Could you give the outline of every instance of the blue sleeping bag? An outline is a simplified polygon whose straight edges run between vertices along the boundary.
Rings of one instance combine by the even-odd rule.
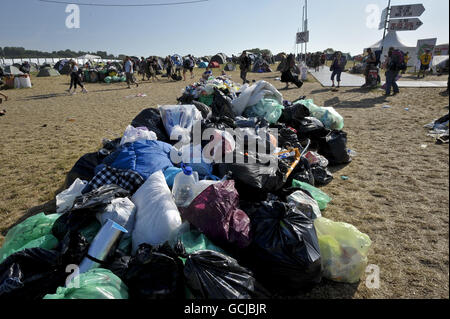
[[[148,140],[144,141],[140,141],[125,144],[115,152],[105,158],[102,165],[97,166],[96,172],[102,169],[106,165],[120,169],[127,169],[132,170],[140,174],[145,180],[154,173],[160,170],[164,171],[166,169],[173,166],[173,165],[170,159],[170,153],[172,149],[172,145],[159,141]]]

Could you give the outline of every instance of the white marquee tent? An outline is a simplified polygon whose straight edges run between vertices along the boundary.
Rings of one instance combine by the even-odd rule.
[[[386,35],[383,44],[383,39],[382,39],[368,48],[371,48],[373,50],[381,49],[383,46],[383,52],[381,57],[381,61],[384,61],[384,57],[387,56],[388,51],[390,47],[394,47],[394,48],[402,50],[404,52],[409,52],[410,59],[408,65],[413,66],[417,63],[416,54],[416,45],[412,46],[405,43],[398,38],[397,32],[393,31],[389,31]]]

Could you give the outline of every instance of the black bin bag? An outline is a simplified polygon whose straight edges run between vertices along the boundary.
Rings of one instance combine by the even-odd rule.
[[[35,300],[42,299],[47,293],[54,293],[59,286],[64,286],[65,280],[69,274],[65,272],[65,267],[62,263],[61,256],[59,252],[38,248],[33,248],[20,251],[10,256],[0,264],[0,300]]]
[[[352,160],[347,151],[347,133],[343,131],[338,131],[334,130],[324,137],[320,138],[318,142],[319,144],[319,148],[318,153],[326,158],[329,162],[330,166],[350,163]]]
[[[249,248],[242,254],[244,258],[243,263],[254,271],[257,280],[274,294],[295,296],[309,290],[321,281],[321,260],[317,234],[312,220],[292,205],[277,201],[265,202],[247,208],[247,212],[250,216],[253,234],[253,241]]]
[[[212,115],[216,117],[220,117],[225,116],[234,119],[236,115],[233,111],[231,103],[231,99],[223,93],[218,89],[214,87],[213,102],[211,105],[212,113]]]
[[[256,281],[251,271],[239,265],[235,259],[215,251],[207,250],[200,250],[192,254],[188,255],[185,263],[184,272],[185,281],[187,286],[196,299],[252,299],[250,298],[264,299],[269,297],[267,291],[260,285]]]
[[[113,264],[111,270],[122,279],[129,289],[130,299],[150,300],[161,299],[182,299],[184,296],[183,265],[178,256],[166,242],[165,244],[159,247],[154,247],[147,244],[140,245],[135,256],[130,258],[122,257]]]
[[[139,127],[145,127],[149,130],[154,132],[157,136],[158,141],[169,143],[171,139],[167,135],[159,110],[154,108],[148,108],[141,111],[131,123],[132,126],[136,128]]]
[[[283,161],[279,161],[272,155],[257,154],[249,153],[251,154],[241,155],[244,159],[244,163],[238,163],[235,158],[232,163],[226,163],[216,164],[216,166],[219,176],[229,175],[237,183],[235,185],[241,199],[248,200],[264,200],[269,192],[274,192],[282,188],[286,181],[286,175],[282,172],[286,165]],[[277,161],[277,165],[271,165],[269,160]]]
[[[95,175],[95,170],[96,166],[100,165],[105,157],[105,156],[97,152],[89,153],[84,155],[77,161],[73,167],[68,173],[66,177],[65,186],[66,189],[70,187],[77,178],[83,180],[90,181]]]

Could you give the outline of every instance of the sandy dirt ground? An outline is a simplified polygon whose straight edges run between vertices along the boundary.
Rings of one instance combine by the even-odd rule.
[[[333,106],[345,119],[345,130],[348,134],[348,147],[358,153],[350,165],[333,169],[335,181],[322,189],[334,199],[323,215],[327,218],[350,223],[369,235],[373,242],[368,262],[380,268],[380,289],[367,289],[365,277],[356,285],[341,284],[325,281],[303,298],[449,298],[449,145],[437,145],[422,126],[448,113],[448,97],[441,95],[442,89],[403,89],[400,95],[383,99],[381,90],[365,91],[355,88],[346,88],[333,93],[310,78],[301,89],[294,88],[281,92],[286,100],[293,100],[304,94],[318,105]],[[31,215],[42,211],[51,213],[55,208],[54,196],[62,189],[66,174],[82,154],[98,150],[103,138],[120,137],[128,124],[144,108],[167,104],[175,104],[187,82],[168,83],[165,78],[156,83],[143,82],[139,88],[126,89],[126,84],[88,84],[89,93],[70,96],[66,92],[69,80],[67,76],[50,78],[32,78],[33,88],[29,89],[3,91],[11,99],[0,106],[8,115],[0,117],[0,243],[9,228]],[[285,85],[274,79],[280,76],[278,72],[262,74],[249,74],[249,80],[267,80],[280,89]],[[239,80],[239,72],[230,72],[234,79]],[[148,97],[129,97],[144,92]],[[340,178],[344,175],[350,177],[346,182]],[[197,79],[201,70],[196,70]],[[388,104],[392,108],[382,108]]]

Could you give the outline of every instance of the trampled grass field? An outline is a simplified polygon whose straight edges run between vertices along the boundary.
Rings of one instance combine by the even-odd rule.
[[[350,223],[369,235],[373,243],[369,255],[369,263],[379,266],[381,279],[379,290],[366,288],[365,277],[356,285],[341,284],[325,281],[304,298],[449,298],[449,145],[437,145],[422,126],[448,113],[448,97],[440,95],[443,89],[403,89],[400,95],[384,99],[380,90],[367,92],[354,88],[345,88],[333,93],[311,79],[300,89],[294,88],[282,92],[285,99],[292,100],[305,95],[320,106],[333,106],[345,119],[345,130],[348,134],[348,146],[358,154],[351,164],[338,170],[333,168],[334,181],[322,189],[334,199],[323,215],[327,218]],[[131,121],[142,109],[167,104],[175,104],[183,88],[192,81],[171,83],[164,79],[155,83],[144,82],[138,88],[126,89],[126,84],[88,84],[89,93],[70,96],[66,92],[69,80],[67,76],[50,78],[32,78],[33,88],[4,91],[11,99],[0,106],[7,111],[7,115],[0,118],[0,243],[9,228],[30,215],[43,211],[49,213],[55,210],[54,198],[63,185],[66,174],[81,155],[98,150],[103,138],[115,138],[120,136]],[[267,80],[280,90],[285,85],[274,79],[281,75],[277,72],[262,74],[249,74],[249,80]],[[235,80],[239,82],[239,71],[229,72]],[[126,97],[144,92],[148,97]],[[341,179],[342,174],[350,178],[346,181]],[[196,79],[200,77],[200,70],[196,70]],[[388,104],[391,108],[381,108]]]

